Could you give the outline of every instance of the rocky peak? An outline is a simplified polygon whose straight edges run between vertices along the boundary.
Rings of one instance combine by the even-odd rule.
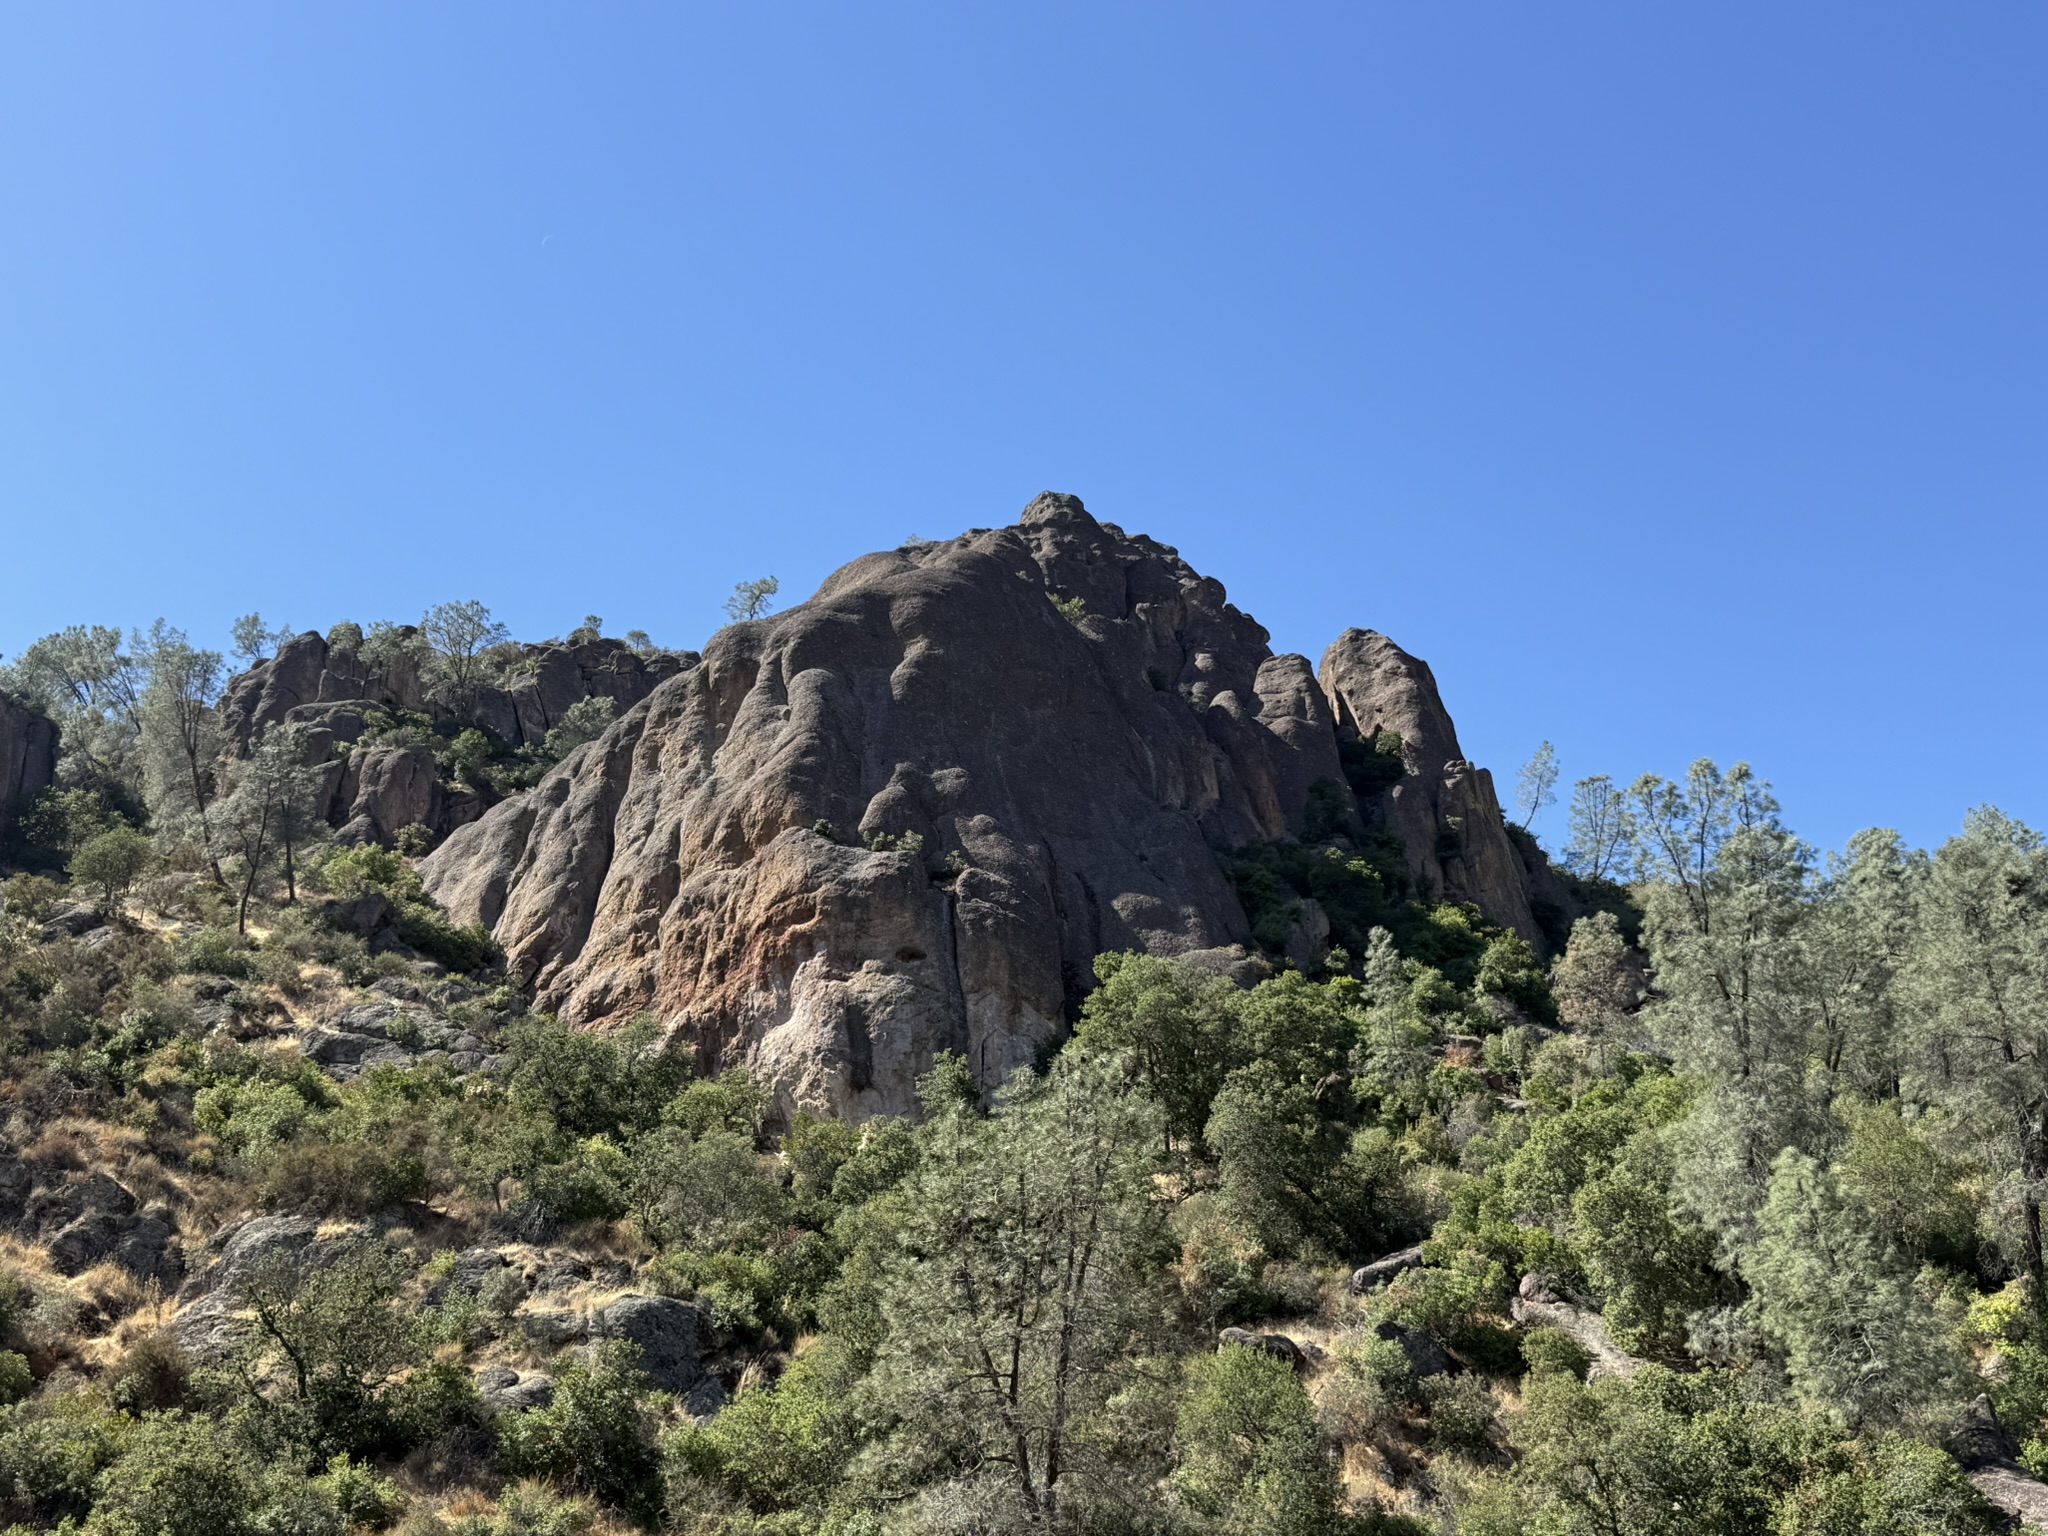
[[[857,1115],[902,1111],[936,1051],[960,1050],[988,1086],[1066,1030],[1102,950],[1227,953],[1249,930],[1216,852],[1302,834],[1315,783],[1341,780],[1337,733],[1382,718],[1416,740],[1415,792],[1401,810],[1431,853],[1425,873],[1441,890],[1480,893],[1510,920],[1527,921],[1527,899],[1492,887],[1491,836],[1506,846],[1488,779],[1462,762],[1426,668],[1397,651],[1335,649],[1319,685],[1305,657],[1272,655],[1266,631],[1169,547],[1096,520],[1075,497],[1045,494],[1012,526],[865,556],[836,571],[804,605],[720,631],[702,654],[527,792],[452,833],[421,871],[457,920],[489,923],[539,1005],[591,1026],[651,1011],[718,1061],[745,1059],[775,1082],[784,1106]],[[1463,819],[1458,858],[1445,851],[1435,815]],[[1392,679],[1391,656],[1412,664],[1405,694]]]
[[[1370,743],[1386,729],[1400,734],[1409,775],[1386,794],[1386,822],[1403,840],[1410,872],[1420,889],[1446,900],[1471,902],[1493,920],[1535,941],[1539,935],[1530,907],[1522,861],[1508,837],[1490,772],[1466,761],[1429,666],[1374,630],[1345,630],[1325,653],[1319,679],[1334,711],[1339,736]]]

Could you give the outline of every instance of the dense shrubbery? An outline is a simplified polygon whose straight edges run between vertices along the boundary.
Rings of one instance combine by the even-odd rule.
[[[0,1253],[0,1520],[94,1532],[333,1533],[405,1523],[410,1536],[534,1536],[627,1521],[705,1536],[930,1536],[974,1532],[1497,1536],[1967,1534],[1996,1528],[1943,1446],[1965,1398],[1988,1389],[2028,1464],[2048,1471],[2048,1310],[2038,1232],[2048,1098],[2048,859],[2031,833],[1986,812],[1930,860],[1872,833],[1820,868],[1745,771],[1583,793],[1569,898],[1584,908],[1553,962],[1465,907],[1417,903],[1400,854],[1359,812],[1400,770],[1398,739],[1345,751],[1346,784],[1318,788],[1309,841],[1241,851],[1228,868],[1262,947],[1278,958],[1312,899],[1332,925],[1328,956],[1245,989],[1159,957],[1103,955],[1072,1041],[988,1094],[949,1056],[921,1082],[921,1115],[854,1126],[791,1112],[742,1069],[706,1072],[651,1019],[598,1035],[522,1012],[516,996],[365,945],[233,876],[251,866],[329,897],[380,896],[409,949],[471,974],[496,963],[487,935],[448,924],[400,852],[311,848],[291,867],[229,853],[220,885],[163,784],[149,819],[161,863],[139,900],[178,924],[168,940],[121,916],[143,815],[116,794],[69,786],[37,806],[33,834],[115,911],[91,942],[41,939],[65,887],[16,876],[0,919],[0,1025],[10,1142],[36,1140],[37,1168],[114,1169],[197,1235],[261,1208],[323,1217],[317,1253],[275,1252],[238,1281],[247,1323],[227,1352],[188,1358],[148,1286],[109,1265],[63,1274],[25,1246]],[[548,1349],[618,1290],[693,1299],[728,1403],[694,1419],[616,1338]],[[494,1072],[382,1065],[337,1082],[277,1037],[359,985],[396,1043],[418,1039],[427,1012],[488,1042]],[[373,723],[380,740],[422,740],[472,784],[509,768],[500,745],[393,715]],[[488,1418],[469,1367],[507,1359],[552,1370],[553,1400]],[[1227,1325],[1281,1329],[1328,1352],[1297,1368],[1279,1345],[1215,1347]],[[1351,1267],[1414,1243],[1422,1260],[1353,1298]],[[440,1509],[435,1484],[501,1488]]]

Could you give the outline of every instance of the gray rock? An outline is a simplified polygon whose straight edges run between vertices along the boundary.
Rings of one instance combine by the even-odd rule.
[[[1491,921],[1513,928],[1534,944],[1544,942],[1529,905],[1522,864],[1508,835],[1490,773],[1466,761],[1428,665],[1371,630],[1350,629],[1335,641],[1324,655],[1319,678],[1336,711],[1339,734],[1369,744],[1385,729],[1401,734],[1407,775],[1382,795],[1386,824],[1402,838],[1410,872],[1423,892],[1437,900],[1473,902]]]
[[[1629,1376],[1646,1363],[1622,1350],[1614,1341],[1599,1311],[1553,1296],[1543,1276],[1533,1273],[1524,1276],[1510,1302],[1510,1315],[1525,1326],[1555,1326],[1572,1337],[1592,1356],[1587,1379],[1595,1380],[1610,1376]]]
[[[1451,1373],[1456,1365],[1440,1343],[1424,1331],[1388,1319],[1376,1325],[1374,1332],[1377,1337],[1399,1343],[1416,1377],[1424,1378]]]
[[[1274,1333],[1257,1333],[1237,1327],[1228,1327],[1218,1333],[1218,1350],[1234,1346],[1254,1349],[1299,1368],[1304,1362],[1304,1355],[1300,1347],[1286,1335]]]
[[[706,1375],[700,1358],[711,1331],[708,1313],[700,1303],[667,1297],[628,1295],[593,1313],[590,1332],[594,1338],[625,1338],[640,1346],[643,1367],[657,1388],[688,1397]]]
[[[315,909],[315,916],[328,927],[347,933],[352,933],[366,941],[391,928],[396,922],[396,911],[389,900],[380,893],[372,892],[352,899],[325,902]]]
[[[179,1295],[182,1301],[213,1293],[232,1297],[274,1253],[306,1256],[317,1238],[319,1222],[310,1217],[263,1215],[217,1233],[207,1244],[206,1254],[210,1262],[192,1275]]]
[[[517,1321],[527,1337],[544,1346],[557,1347],[583,1340],[592,1334],[592,1319],[583,1312],[570,1310],[539,1310],[520,1314]]]
[[[547,1294],[566,1290],[592,1279],[591,1264],[572,1254],[550,1253],[533,1279],[530,1287],[536,1294]]]
[[[58,905],[41,927],[41,938],[46,942],[68,937],[77,938],[106,925],[106,916],[96,904],[82,901],[71,901]]]
[[[717,1377],[707,1373],[683,1394],[683,1408],[693,1419],[701,1423],[715,1416],[729,1401],[728,1393]]]
[[[1370,816],[1402,833],[1417,881],[1540,940],[1490,779],[1465,760],[1427,667],[1377,635],[1351,630],[1326,655],[1319,684],[1305,658],[1272,655],[1265,631],[1168,547],[1097,521],[1073,497],[1046,494],[1013,527],[861,558],[832,575],[810,601],[767,619],[733,626],[539,782],[451,834],[420,866],[429,888],[458,921],[489,924],[535,1004],[579,1025],[611,1025],[649,1009],[718,1062],[744,1062],[776,1086],[780,1108],[861,1117],[914,1111],[913,1084],[938,1050],[961,1050],[986,1088],[1064,1033],[1104,949],[1178,956],[1227,950],[1251,935],[1212,851],[1307,834],[1312,789],[1339,838]],[[1409,775],[1365,808],[1342,788],[1339,740],[1399,728],[1409,744]],[[524,733],[572,695],[569,657],[534,657],[533,678],[514,686]],[[1295,959],[1313,965],[1329,940],[1317,913],[1304,908]]]
[[[55,723],[28,703],[0,692],[0,840],[4,840],[12,830],[17,813],[54,782],[58,751],[58,732]]]
[[[1391,1253],[1360,1267],[1351,1274],[1349,1286],[1353,1293],[1362,1294],[1387,1281],[1408,1269],[1418,1267],[1423,1263],[1421,1246],[1414,1246]]]
[[[491,1416],[547,1406],[553,1401],[555,1386],[552,1375],[539,1371],[522,1372],[505,1366],[492,1366],[479,1371],[475,1378],[484,1413]]]
[[[102,1262],[112,1262],[141,1279],[154,1279],[167,1286],[176,1284],[182,1269],[182,1246],[161,1208],[140,1212],[133,1194],[105,1174],[60,1173],[38,1186],[20,1207],[16,1228],[45,1244],[53,1266],[61,1273],[74,1276]],[[14,1172],[4,1181],[10,1191],[18,1187],[21,1174]]]

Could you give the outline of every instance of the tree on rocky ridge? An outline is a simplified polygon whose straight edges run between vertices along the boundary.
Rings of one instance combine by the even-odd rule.
[[[479,600],[439,603],[422,617],[420,632],[431,652],[430,671],[435,688],[459,714],[468,711],[490,672],[486,652],[509,639],[509,632]]]
[[[148,681],[140,702],[146,791],[154,823],[162,836],[188,834],[208,859],[216,882],[221,876],[208,812],[214,797],[213,766],[221,748],[215,707],[222,687],[224,666],[220,653],[193,647],[183,632],[158,619],[148,633],[135,635],[135,652],[145,660]]]
[[[732,622],[743,622],[756,619],[764,615],[770,607],[770,601],[779,590],[779,580],[772,575],[738,583],[724,605],[725,614]]]

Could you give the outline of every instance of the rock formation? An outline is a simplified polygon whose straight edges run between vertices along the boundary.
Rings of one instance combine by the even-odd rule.
[[[451,734],[474,724],[511,747],[538,746],[573,705],[590,696],[609,698],[623,713],[696,658],[663,652],[644,657],[616,639],[520,646],[506,687],[481,687],[457,709],[434,691],[423,671],[413,628],[406,627],[372,659],[310,631],[287,642],[274,657],[229,681],[220,714],[230,754],[245,757],[264,728],[283,723],[303,724],[309,732],[309,764],[326,769],[328,817],[343,842],[393,844],[401,828],[418,824],[440,835],[481,815],[487,804],[472,791],[443,779],[431,753],[414,746],[378,745],[354,752],[375,712],[396,710],[424,715]]]
[[[37,710],[5,693],[0,693],[0,842],[11,833],[17,813],[53,781],[57,763],[58,733],[55,724]]]
[[[1319,678],[1335,709],[1340,728],[1369,743],[1384,729],[1401,736],[1409,775],[1386,794],[1386,822],[1403,840],[1411,873],[1420,887],[1444,900],[1471,902],[1490,918],[1535,940],[1539,934],[1529,906],[1522,860],[1508,836],[1490,772],[1466,761],[1428,666],[1376,632],[1352,628],[1341,635],[1324,656]]]
[[[803,606],[721,631],[703,654],[528,791],[453,832],[421,872],[457,921],[489,924],[539,1006],[591,1025],[652,1011],[718,1062],[746,1059],[775,1083],[783,1106],[855,1115],[902,1111],[936,1051],[959,1050],[989,1086],[1063,1033],[1104,949],[1217,955],[1247,938],[1246,919],[1215,853],[1303,834],[1319,781],[1343,794],[1338,732],[1393,727],[1413,743],[1395,822],[1422,850],[1418,878],[1534,935],[1488,778],[1464,763],[1427,669],[1379,637],[1353,631],[1331,649],[1320,686],[1306,658],[1271,654],[1265,631],[1168,547],[1097,521],[1072,497],[1043,495],[1014,526],[868,556],[841,569]]]

